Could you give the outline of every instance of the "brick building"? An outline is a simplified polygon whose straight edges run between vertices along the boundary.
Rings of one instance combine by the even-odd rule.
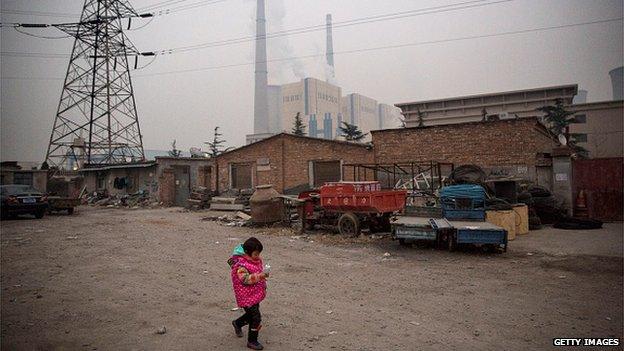
[[[348,175],[342,173],[342,165],[348,163],[368,163],[373,162],[374,156],[370,146],[355,143],[298,136],[282,133],[222,154],[217,159],[218,184],[214,184],[213,190],[220,192],[225,192],[230,189],[243,189],[252,188],[261,184],[272,184],[276,190],[282,193],[296,193],[301,190],[320,185],[326,181],[337,181]]]
[[[536,117],[530,118],[442,125],[417,128],[407,128],[372,131],[374,158],[375,163],[388,163],[422,161],[448,162],[456,165],[467,164],[476,164],[493,174],[509,175],[536,180],[540,183],[550,187],[552,175],[552,164],[548,156],[557,144],[552,136]]]
[[[157,200],[168,206],[174,205],[179,206],[186,206],[192,188],[196,186],[210,187],[214,182],[211,177],[214,164],[213,159],[203,158],[173,157],[156,157],[156,161],[151,161],[112,165],[105,165],[93,167],[85,167],[80,171],[84,178],[84,183],[87,192],[102,191],[106,190],[110,195],[120,195],[131,194],[143,191],[153,196]]]

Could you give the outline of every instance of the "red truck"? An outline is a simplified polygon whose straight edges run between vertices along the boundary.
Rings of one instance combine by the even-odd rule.
[[[305,202],[300,211],[304,228],[310,228],[317,224],[336,226],[341,234],[348,236],[358,236],[363,228],[368,228],[371,232],[389,230],[390,226],[390,217],[394,212],[402,211],[405,205],[407,192],[403,190],[382,190],[379,181],[364,181],[360,182],[334,182],[326,183],[317,190],[303,192],[297,197]]]

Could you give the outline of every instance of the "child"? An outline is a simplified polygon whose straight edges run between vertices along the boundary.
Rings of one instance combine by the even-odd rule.
[[[232,322],[235,332],[238,337],[243,337],[243,333],[242,328],[249,323],[248,343],[246,347],[256,350],[262,350],[263,346],[258,341],[258,334],[261,327],[261,316],[259,308],[259,303],[265,298],[266,292],[266,279],[270,274],[264,271],[262,260],[260,257],[263,247],[261,243],[258,239],[251,237],[242,244],[237,246],[228,262],[231,268],[231,277],[237,305],[245,310],[245,314],[239,318]]]

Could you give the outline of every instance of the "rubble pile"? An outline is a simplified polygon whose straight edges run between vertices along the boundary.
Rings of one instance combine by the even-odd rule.
[[[204,217],[200,220],[205,221],[214,221],[221,225],[231,227],[236,227],[251,226],[252,222],[250,216],[243,212],[238,211],[235,215],[231,215],[211,216]]]
[[[210,202],[212,198],[212,192],[206,187],[198,186],[193,188],[188,201],[188,205],[189,209],[194,210],[199,210],[207,208],[210,206]]]
[[[210,201],[210,210],[233,211],[240,211],[244,210],[249,209],[249,201],[254,191],[253,189],[243,189],[239,190],[235,189],[231,189],[227,191],[222,193],[217,197],[212,197]]]
[[[147,191],[142,190],[132,194],[120,194],[110,195],[106,192],[95,192],[84,195],[82,199],[83,203],[94,206],[113,207],[126,207],[130,208],[147,207],[156,207],[161,205],[153,199]]]

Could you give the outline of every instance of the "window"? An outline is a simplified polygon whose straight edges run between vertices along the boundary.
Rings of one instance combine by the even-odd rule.
[[[571,134],[571,137],[575,140],[573,141],[584,143],[588,142],[587,141],[587,134],[579,133],[574,133],[576,134]]]
[[[247,189],[252,188],[252,168],[250,164],[231,164],[231,189]]]
[[[14,184],[27,185],[33,186],[33,174],[29,172],[17,172],[15,173],[14,174]]]
[[[312,163],[312,183],[314,187],[318,187],[322,186],[325,182],[333,182],[341,180],[341,161],[316,161]]]
[[[575,115],[574,118],[573,123],[586,123],[586,115],[584,114],[578,114],[580,115]]]

